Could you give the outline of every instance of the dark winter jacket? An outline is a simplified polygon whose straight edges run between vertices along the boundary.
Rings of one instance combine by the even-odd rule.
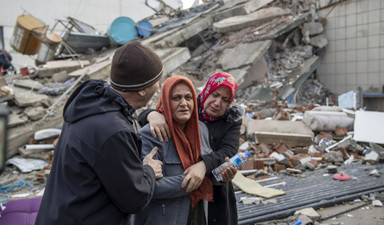
[[[201,160],[204,160],[207,168],[207,175],[210,176],[212,181],[216,181],[211,172],[212,170],[224,162],[225,157],[231,157],[237,153],[239,146],[240,129],[242,122],[243,110],[237,105],[230,107],[222,118],[215,121],[206,121],[201,118],[201,111],[199,99],[198,98],[199,114],[199,119],[207,125],[209,132],[209,139],[210,145],[213,150],[213,152],[209,154],[201,156]],[[208,219],[209,225],[237,225],[237,213],[236,200],[232,183],[222,183],[214,182],[213,201],[209,202]],[[138,120],[141,126],[147,123],[147,116],[152,110],[144,110],[139,116]]]
[[[199,119],[207,125],[209,132],[210,145],[213,150],[214,151],[210,154],[200,156],[206,165],[207,171],[206,175],[211,176],[211,180],[215,182],[215,179],[211,173],[212,170],[224,162],[225,156],[230,158],[238,152],[239,145],[240,129],[242,122],[243,111],[238,104],[229,108],[223,117],[214,121],[206,121],[201,118],[201,109],[199,106]],[[213,201],[209,202],[208,207],[208,225],[237,225],[238,223],[236,200],[233,187],[232,182],[224,183],[213,182],[214,184],[213,189]],[[198,104],[200,107],[200,103],[198,100]]]
[[[64,122],[60,139],[55,149],[54,160],[38,215],[36,221],[36,225],[74,224],[111,225],[119,225],[128,224],[130,214],[136,213],[143,209],[150,201],[153,194],[155,182],[155,175],[153,169],[147,165],[143,167],[140,154],[141,142],[134,128],[132,116],[134,109],[118,94],[102,81],[91,80],[85,82],[75,90],[68,100],[64,108]]]

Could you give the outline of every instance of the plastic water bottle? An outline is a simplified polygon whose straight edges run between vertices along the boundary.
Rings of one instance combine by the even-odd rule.
[[[237,169],[239,169],[243,166],[250,154],[248,151],[244,151],[246,152],[240,152],[235,155],[232,158],[231,157],[229,162],[225,162],[213,170],[212,169],[212,173],[215,177],[217,181],[221,181],[222,179],[222,172],[228,167],[232,165]]]

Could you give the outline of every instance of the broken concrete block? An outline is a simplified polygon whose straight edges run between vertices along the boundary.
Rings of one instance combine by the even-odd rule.
[[[258,143],[270,144],[279,143],[283,143],[289,146],[310,146],[313,142],[314,135],[311,129],[310,129],[301,121],[265,120],[250,120],[247,125],[247,138],[250,140],[254,139]]]
[[[245,151],[249,149],[250,145],[249,142],[245,141],[247,142],[245,142],[240,146],[239,147],[240,152],[241,151]]]
[[[181,47],[183,48],[174,48],[160,49],[156,50],[156,52],[160,57],[162,59],[163,65],[163,70],[164,74],[167,74],[182,65],[190,59],[191,57],[189,50],[185,47]]]
[[[247,27],[260,25],[267,21],[279,16],[288,15],[290,11],[287,11],[281,8],[277,7],[267,7],[269,8],[264,8],[250,14],[246,15],[237,16],[228,18],[215,23],[213,23],[213,30],[217,32],[222,33],[234,31],[243,29]]]
[[[310,38],[310,42],[309,43],[314,46],[320,48],[325,48],[323,47],[327,46],[328,42],[326,37],[324,36],[326,35],[320,34],[322,35],[318,35]]]
[[[80,69],[75,70],[68,74],[69,77],[79,77],[83,74],[86,74],[86,79],[92,78],[93,79],[101,79],[109,76],[110,67],[112,60],[108,60],[104,61],[101,61],[103,62],[93,64]]]
[[[238,68],[249,65],[252,65],[258,61],[265,53],[271,45],[272,42],[269,40],[265,41],[261,41],[249,43],[238,44],[233,48],[229,48],[224,50],[222,56],[219,60],[219,64],[223,66],[223,70],[226,70]],[[240,51],[243,54],[239,54]]]
[[[357,101],[357,97],[358,97],[356,92],[352,90],[352,91],[347,92],[342,94],[338,96],[338,103],[339,107],[346,108],[352,108],[357,109],[357,104],[356,106]]]
[[[245,93],[244,99],[250,100],[254,100],[267,101],[271,99],[275,94],[275,90],[271,88],[264,87],[263,85],[259,85],[252,87],[249,89],[245,89],[247,90],[245,91],[250,90],[250,93],[246,92]],[[259,115],[261,115],[260,113]]]
[[[13,84],[17,86],[22,87],[33,90],[38,90],[44,87],[40,82],[34,80],[26,79],[18,79],[13,81]]]
[[[363,162],[377,163],[379,159],[379,154],[376,152],[372,150],[366,154],[365,155],[363,159]]]
[[[14,127],[24,124],[28,121],[28,119],[24,117],[21,117],[20,115],[13,113],[11,113],[8,117],[8,126],[11,127],[9,128]]]
[[[293,156],[288,159],[289,161],[292,165],[292,167],[295,167],[299,165],[303,165],[307,162],[311,161],[311,157],[309,155],[305,154],[297,154]]]
[[[310,111],[325,111],[329,112],[327,111],[334,112],[343,112],[343,109],[337,106],[318,106],[314,108]]]
[[[266,76],[269,71],[269,69],[266,64],[264,60],[264,57],[260,58],[262,59],[256,60],[256,61],[247,71],[244,75],[242,79],[238,83],[238,87],[241,88],[245,88],[252,85],[260,84],[264,83],[264,80]]]
[[[38,77],[42,78],[46,77],[50,77],[55,73],[65,70],[69,73],[83,67],[90,65],[90,62],[87,60],[76,60],[72,61],[64,60],[55,60],[53,61],[47,61],[45,65],[39,66],[39,68]]]
[[[313,46],[309,45],[307,45],[303,47],[304,53],[303,57],[306,59],[308,59],[312,57],[313,55]]]
[[[50,98],[46,95],[29,92],[21,93],[17,92],[18,93],[15,93],[15,104],[21,107],[34,106],[35,104],[42,103],[48,105],[50,101]]]
[[[276,152],[274,152],[269,156],[272,158],[276,159],[277,162],[279,162],[285,159],[285,156]]]
[[[59,72],[52,75],[52,79],[56,82],[65,82],[68,78],[68,74],[66,70]]]
[[[314,131],[332,131],[338,128],[348,128],[346,129],[351,130],[353,129],[354,119],[348,116],[346,113],[342,112],[334,112],[316,111],[310,110],[312,111],[307,111],[304,113],[303,122]]]
[[[320,216],[313,208],[304,208],[299,210],[294,213],[295,215],[297,214],[301,214],[309,217],[313,219],[317,219],[321,217]],[[306,224],[305,222],[304,224]]]
[[[310,23],[304,23],[303,26],[302,31],[303,35],[306,34],[308,34],[312,36],[320,34],[324,31],[323,26],[321,23],[317,22],[312,22]]]
[[[28,117],[29,118],[34,121],[37,120],[41,119],[45,114],[45,109],[41,106],[37,106],[39,107],[30,107],[25,109],[24,112]]]
[[[342,152],[338,151],[331,151],[331,152],[323,154],[323,158],[322,156],[323,161],[331,163],[343,163],[344,161],[343,155]]]

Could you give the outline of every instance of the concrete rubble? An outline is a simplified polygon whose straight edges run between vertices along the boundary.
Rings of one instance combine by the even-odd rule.
[[[327,43],[324,33],[325,18],[319,17],[315,10],[328,4],[307,0],[285,1],[259,0],[239,1],[222,1],[207,3],[183,14],[183,23],[176,19],[167,21],[161,26],[157,25],[150,36],[139,38],[143,43],[152,46],[162,59],[166,76],[179,75],[187,76],[194,82],[196,89],[200,92],[208,77],[218,71],[224,71],[233,75],[237,80],[239,87],[235,100],[235,104],[241,104],[246,110],[243,120],[239,151],[248,151],[253,154],[242,168],[248,178],[261,179],[279,174],[291,176],[299,176],[303,173],[329,167],[335,170],[340,166],[349,163],[363,163],[367,165],[376,165],[384,162],[384,136],[376,121],[384,121],[383,112],[366,112],[361,108],[343,108],[338,106],[337,97],[317,80],[316,70],[321,62]],[[36,188],[28,191],[32,195],[36,195],[43,189],[46,176],[50,172],[46,163],[24,168],[18,165],[21,156],[25,159],[38,159],[51,164],[53,157],[53,144],[58,136],[62,120],[62,108],[66,99],[77,84],[87,79],[101,79],[108,80],[111,58],[116,48],[112,47],[90,54],[81,54],[75,59],[71,58],[48,61],[36,67],[34,73],[26,76],[21,74],[8,75],[2,85],[1,90],[7,87],[13,91],[1,92],[0,101],[10,109],[8,147],[7,157],[11,160],[6,169],[7,175],[1,175],[1,179],[11,179],[15,174],[29,180]],[[54,132],[42,138],[36,138],[36,134],[42,130]],[[155,108],[159,91],[147,107]],[[382,176],[382,171],[377,171],[371,176]],[[250,204],[256,200],[242,200]]]

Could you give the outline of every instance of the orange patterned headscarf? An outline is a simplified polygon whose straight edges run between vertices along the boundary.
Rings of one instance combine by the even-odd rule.
[[[197,100],[194,87],[191,81],[185,77],[181,76],[173,76],[166,79],[163,84],[160,98],[156,108],[158,112],[162,113],[164,115],[170,130],[173,142],[183,166],[184,170],[198,162],[199,157],[201,154],[201,145],[197,107]],[[193,95],[194,107],[191,117],[186,126],[184,132],[174,123],[171,110],[171,96],[173,88],[180,82],[183,82],[189,86]],[[213,187],[211,182],[206,176],[199,188],[193,191],[190,196],[193,208],[200,200],[212,200]]]

